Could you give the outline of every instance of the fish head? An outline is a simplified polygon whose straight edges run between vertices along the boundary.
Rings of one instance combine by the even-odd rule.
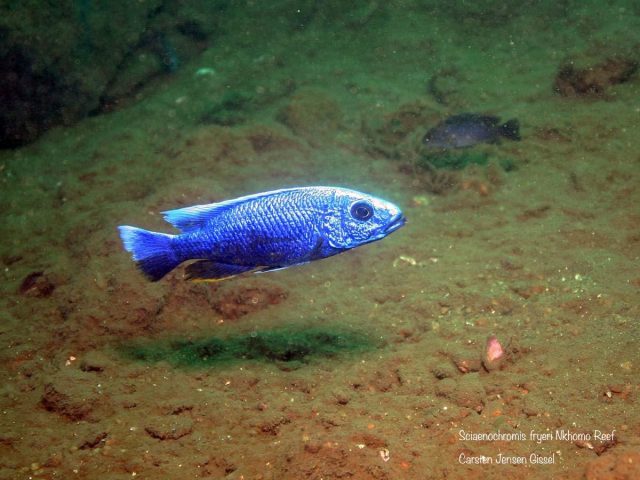
[[[406,219],[399,207],[388,201],[363,193],[345,189],[336,190],[323,226],[323,234],[333,248],[348,249],[367,243],[380,240],[404,225]]]

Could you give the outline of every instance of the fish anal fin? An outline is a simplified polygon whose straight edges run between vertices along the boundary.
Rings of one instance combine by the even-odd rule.
[[[290,265],[282,266],[275,266],[259,267],[252,273],[264,273],[277,271],[286,269],[295,266],[303,265],[304,264],[309,263],[309,261],[304,261],[302,262]]]
[[[246,266],[220,263],[209,260],[199,260],[187,266],[185,272],[186,279],[198,282],[216,282],[228,279],[238,275],[251,273],[263,270],[268,267],[258,266]]]

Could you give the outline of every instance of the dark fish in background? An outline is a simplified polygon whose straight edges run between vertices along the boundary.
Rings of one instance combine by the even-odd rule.
[[[501,124],[499,117],[470,113],[463,113],[458,115],[451,116],[428,131],[423,138],[422,142],[427,146],[440,149],[453,149],[470,147],[480,143],[498,143],[501,137],[507,138],[511,140],[520,140],[518,119],[513,119]]]
[[[220,280],[244,273],[272,271],[332,256],[362,245],[382,239],[405,224],[405,217],[396,205],[371,195],[344,188],[319,186],[292,188],[266,192],[212,204],[195,206],[163,212],[166,221],[182,232],[176,235],[153,232],[130,226],[119,226],[120,235],[126,250],[131,253],[134,261],[149,280],[157,281],[184,261],[196,260],[186,268],[187,278],[197,280]]]

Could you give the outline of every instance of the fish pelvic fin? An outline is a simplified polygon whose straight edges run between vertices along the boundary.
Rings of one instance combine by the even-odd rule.
[[[186,279],[198,282],[216,282],[228,279],[246,273],[252,273],[264,270],[267,267],[255,266],[247,266],[219,263],[208,260],[199,260],[187,266],[185,270],[185,275]]]
[[[517,141],[521,140],[519,129],[520,128],[518,120],[514,118],[509,120],[500,126],[500,135],[511,140]]]
[[[152,281],[158,281],[181,263],[173,250],[171,241],[174,236],[167,234],[154,232],[131,226],[122,226],[118,227],[125,250],[131,253],[133,259],[146,278]]]

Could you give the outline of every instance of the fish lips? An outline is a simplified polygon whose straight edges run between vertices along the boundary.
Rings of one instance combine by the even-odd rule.
[[[403,226],[406,222],[406,219],[402,212],[399,212],[391,218],[384,231],[385,235],[389,234]]]

